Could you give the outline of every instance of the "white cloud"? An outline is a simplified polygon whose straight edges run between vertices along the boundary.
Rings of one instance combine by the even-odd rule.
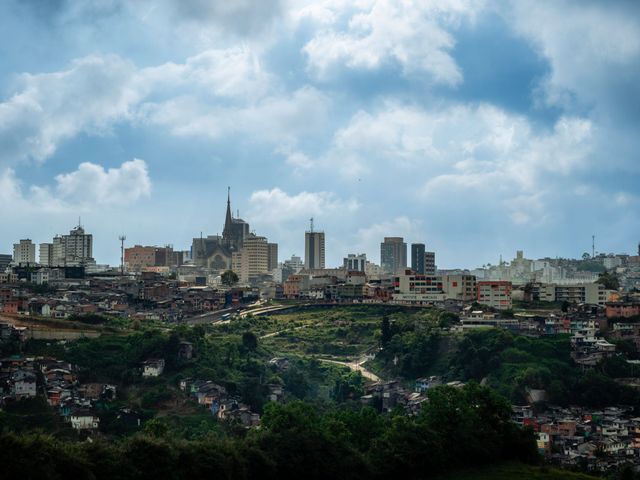
[[[146,162],[140,159],[134,159],[123,163],[119,168],[112,168],[106,169],[100,165],[87,162],[80,164],[77,170],[70,173],[57,175],[55,179],[57,184],[55,190],[57,196],[65,201],[102,205],[128,205],[142,197],[149,196],[151,192],[151,183]]]
[[[477,200],[495,205],[516,224],[545,221],[547,202],[546,192],[553,187],[564,188],[560,185],[573,174],[588,171],[593,162],[593,127],[590,121],[574,117],[561,117],[550,131],[535,129],[526,117],[509,113],[491,105],[453,105],[431,110],[389,102],[376,112],[357,111],[347,126],[337,132],[327,153],[316,160],[316,166],[341,175],[347,181],[366,176],[368,182],[379,180],[379,185],[402,185],[416,192],[414,196],[452,208],[458,201],[470,208],[477,208]]]
[[[549,61],[551,71],[541,84],[541,92],[546,103],[566,108],[579,107],[596,107],[608,114],[617,109],[632,109],[637,114],[640,77],[637,67],[640,61],[640,22],[637,12],[637,6],[630,2],[602,2],[518,0],[512,2],[512,11],[507,15],[507,20],[519,34],[528,39],[540,54]]]
[[[12,169],[5,169],[0,178],[0,201],[6,205],[10,205],[14,211],[36,214],[47,212],[86,211],[107,206],[123,206],[130,205],[143,197],[149,196],[151,191],[151,183],[146,162],[138,158],[124,163],[119,167],[106,169],[100,165],[88,162],[80,164],[77,170],[68,173],[57,175],[53,186],[31,186],[26,192]]]
[[[334,193],[325,191],[317,192],[309,192],[305,191],[291,195],[277,187],[270,190],[261,190],[253,192],[250,198],[249,216],[253,219],[253,223],[265,225],[284,224],[292,222],[303,222],[312,217],[322,217],[326,218],[335,213],[347,214],[358,210],[359,204],[354,200],[340,200]]]
[[[28,159],[42,161],[53,153],[60,142],[83,132],[103,134],[108,131],[114,122],[128,115],[132,104],[139,100],[139,94],[129,86],[135,69],[131,63],[114,56],[92,56],[73,61],[70,69],[59,72],[33,75],[25,74],[20,78],[21,89],[6,101],[0,104],[0,143],[3,147],[0,157],[0,164]]]
[[[293,14],[297,20],[308,19],[318,22],[320,28],[303,49],[307,57],[310,70],[322,78],[336,65],[343,65],[350,69],[373,70],[392,63],[398,64],[406,76],[417,72],[429,74],[434,83],[456,85],[462,81],[462,72],[450,54],[456,41],[448,29],[456,26],[460,21],[473,17],[482,2],[458,0],[443,2],[412,0],[400,2],[391,0],[348,2],[330,0],[319,5],[307,5]]]
[[[217,139],[230,135],[242,133],[249,135],[251,141],[260,140],[271,142],[281,147],[294,145],[301,134],[312,134],[324,127],[330,104],[329,98],[318,90],[311,87],[303,87],[290,94],[268,96],[252,104],[225,106],[204,104],[195,96],[183,96],[160,103],[148,103],[141,108],[141,117],[152,123],[166,127],[175,135],[184,136],[194,136]]]

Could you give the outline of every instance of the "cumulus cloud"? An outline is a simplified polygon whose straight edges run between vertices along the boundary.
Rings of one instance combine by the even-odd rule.
[[[10,205],[26,213],[58,212],[88,210],[98,207],[130,205],[143,197],[149,196],[151,191],[151,183],[146,162],[140,159],[135,159],[122,163],[120,167],[105,169],[103,166],[88,162],[81,163],[76,171],[57,175],[53,186],[31,186],[26,190],[17,177],[13,169],[6,169],[0,176],[0,200],[3,204]]]
[[[270,190],[260,190],[252,193],[250,199],[250,216],[256,224],[282,224],[294,221],[304,221],[310,217],[326,217],[337,212],[344,214],[357,211],[359,206],[356,200],[341,200],[334,193],[325,191],[317,192],[309,192],[305,191],[291,195],[277,187]]]
[[[452,105],[433,110],[390,102],[376,112],[358,111],[344,128],[336,132],[328,152],[316,160],[318,166],[337,172],[347,180],[363,176],[371,181],[380,180],[380,186],[389,183],[404,184],[414,191],[416,197],[429,202],[439,202],[446,198],[447,208],[452,208],[458,200],[469,209],[478,206],[477,199],[496,205],[517,224],[544,220],[545,193],[575,173],[588,171],[593,162],[593,126],[588,119],[562,116],[550,130],[535,128],[526,117],[510,113],[491,105]],[[476,196],[473,205],[469,204],[471,196]]]
[[[635,2],[523,1],[512,1],[512,9],[506,16],[516,32],[528,39],[541,56],[550,62],[550,74],[541,81],[539,90],[545,103],[570,109],[581,108],[595,108],[607,116],[634,116],[636,121],[640,121],[640,68],[640,17]]]
[[[114,125],[124,121],[139,124],[149,123],[163,126],[177,135],[191,135],[215,138],[230,134],[247,133],[269,141],[295,143],[295,135],[313,130],[324,121],[329,103],[328,97],[312,87],[303,87],[290,93],[277,91],[272,76],[263,69],[256,53],[245,47],[234,47],[229,49],[211,49],[188,58],[182,63],[167,63],[152,67],[136,68],[134,64],[117,56],[91,56],[75,60],[69,69],[51,73],[22,75],[14,94],[0,104],[0,142],[3,146],[0,156],[0,164],[10,164],[26,160],[42,161],[54,154],[61,143],[81,133],[104,135],[110,133]]]
[[[323,127],[331,103],[329,97],[312,87],[303,87],[289,94],[267,96],[254,103],[243,105],[234,105],[228,106],[203,104],[195,95],[183,96],[162,102],[145,104],[141,109],[142,117],[150,123],[166,127],[174,134],[180,136],[192,136],[216,139],[229,135],[243,133],[249,135],[252,141],[259,140],[271,142],[281,148],[294,145],[301,134],[312,134]]]
[[[29,159],[43,161],[55,151],[59,143],[82,132],[103,133],[108,132],[114,122],[128,115],[132,105],[139,100],[139,93],[132,88],[130,82],[135,70],[133,64],[116,56],[91,56],[74,61],[69,69],[53,73],[31,75],[26,73],[20,77],[20,89],[6,101],[0,104],[0,143],[3,147],[0,153],[0,164]]]
[[[390,0],[372,1],[344,2],[327,1],[320,5],[305,6],[294,14],[298,20],[307,19],[320,23],[320,27],[303,49],[308,58],[309,69],[321,78],[327,76],[334,67],[341,66],[358,70],[374,70],[392,64],[398,64],[404,74],[427,73],[435,84],[456,85],[462,81],[462,72],[451,55],[456,40],[449,30],[463,20],[473,16],[481,2],[465,1],[433,2],[417,1],[398,2]]]

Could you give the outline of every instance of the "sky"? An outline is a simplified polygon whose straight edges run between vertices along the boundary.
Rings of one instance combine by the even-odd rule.
[[[304,232],[313,216],[316,229],[325,230],[328,266],[340,265],[347,253],[367,253],[369,259],[379,263],[379,245],[384,236],[401,236],[435,251],[439,268],[473,267],[513,258],[520,248],[527,257],[578,257],[591,249],[591,236],[596,235],[596,251],[635,254],[640,236],[640,5],[637,1],[492,0],[255,0],[3,0],[0,4],[0,253],[11,253],[13,243],[24,237],[39,243],[70,230],[80,221],[94,237],[94,256],[99,263],[119,263],[119,235],[126,234],[127,244],[165,245],[188,250],[192,237],[222,232],[228,185],[231,189],[232,206],[255,232],[279,244],[280,259],[304,254]]]

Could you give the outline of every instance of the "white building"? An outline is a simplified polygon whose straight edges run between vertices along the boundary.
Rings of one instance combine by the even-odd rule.
[[[149,359],[143,363],[143,368],[142,377],[158,377],[163,373],[164,369],[165,363],[164,359]]]
[[[35,244],[29,239],[21,239],[19,242],[13,245],[13,262],[18,265],[23,264],[34,264],[36,261],[36,255]]]
[[[269,273],[269,245],[265,237],[251,234],[244,239],[243,246],[239,251],[232,254],[232,270],[238,275],[241,282],[248,282],[250,278]]]
[[[366,254],[348,254],[348,256],[343,259],[343,265],[346,271],[354,271],[365,272],[367,261]]]
[[[100,419],[98,417],[87,411],[76,411],[71,414],[70,417],[71,426],[76,430],[91,430],[99,428]]]

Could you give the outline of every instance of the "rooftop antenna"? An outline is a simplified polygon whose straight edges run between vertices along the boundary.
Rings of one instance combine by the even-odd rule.
[[[592,235],[592,258],[596,257],[595,256],[595,235]]]
[[[121,243],[121,276],[124,276],[124,241],[126,240],[126,236],[125,235],[121,235],[118,237]]]
[[[310,233],[313,233],[314,229],[314,220],[312,216],[310,219]]]

